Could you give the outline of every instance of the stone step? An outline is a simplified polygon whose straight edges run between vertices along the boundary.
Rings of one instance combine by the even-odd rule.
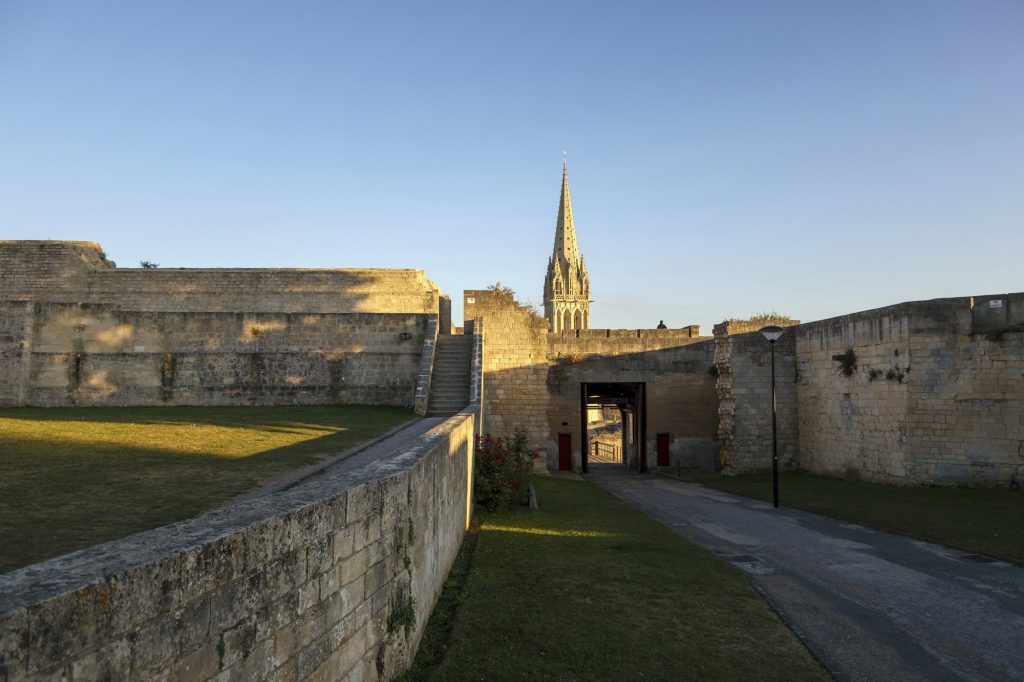
[[[470,382],[472,359],[472,336],[457,336],[443,335],[438,337],[438,341],[435,347],[434,362],[427,412],[427,416],[449,416],[463,410],[470,402]]]

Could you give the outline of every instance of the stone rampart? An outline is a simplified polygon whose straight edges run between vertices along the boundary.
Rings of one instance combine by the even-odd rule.
[[[86,242],[34,241],[0,241],[0,300],[17,300],[116,305],[128,310],[160,312],[221,312],[344,313],[357,312],[438,314],[440,291],[421,271],[409,269],[253,269],[119,268],[106,259],[99,245]]]
[[[1024,454],[1024,294],[1004,294],[906,303],[802,325],[797,330],[797,359],[799,371],[801,457],[803,465],[813,471],[854,476],[894,483],[986,484],[1024,479]],[[840,373],[837,357],[852,350],[856,366],[850,377]]]
[[[435,337],[441,294],[419,270],[227,270],[118,269],[105,258],[98,245],[86,242],[0,242],[0,380],[0,405],[315,404],[356,403],[413,405],[426,342]]]
[[[816,473],[898,484],[986,485],[1024,480],[1024,299],[1023,293],[910,302],[794,326],[781,337],[776,347],[780,458],[782,464]],[[720,424],[724,471],[741,473],[771,467],[771,415],[768,344],[752,325],[731,322],[716,326],[716,366],[719,372]]]
[[[345,475],[326,474],[284,492],[223,508],[193,519],[98,546],[0,576],[0,680],[85,679],[248,680],[277,679],[392,679],[408,667],[468,524],[473,428],[472,413],[457,415],[413,442],[394,458]]]
[[[508,295],[488,290],[467,290],[464,303],[466,318],[484,329],[483,368],[486,386],[483,402],[483,418],[488,432],[510,435],[516,427],[526,429],[533,445],[546,451],[545,468],[557,468],[558,433],[571,435],[574,467],[581,465],[580,383],[645,383],[648,409],[646,448],[649,466],[654,466],[657,433],[670,434],[671,465],[694,466],[716,454],[717,399],[711,371],[714,349],[708,338],[699,336],[699,328],[622,330],[594,329],[547,333],[547,321],[514,302]]]
[[[746,473],[772,468],[772,453],[771,345],[759,331],[763,324],[731,320],[715,326],[715,363],[716,387],[719,400],[718,417],[718,433],[721,444],[721,466],[725,474]],[[799,466],[799,440],[795,359],[795,337],[791,330],[783,334],[775,345],[775,358],[778,449],[780,466],[791,468]]]
[[[910,305],[900,305],[801,325],[795,332],[799,401],[799,425],[803,464],[809,471],[831,475],[858,477],[876,481],[899,482],[908,480],[912,455],[907,444],[908,410],[913,378],[906,373],[910,365]]]

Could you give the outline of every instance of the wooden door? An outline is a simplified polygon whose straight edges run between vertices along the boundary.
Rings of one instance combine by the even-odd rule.
[[[668,433],[658,433],[656,437],[657,457],[657,466],[670,466],[670,438]]]
[[[571,434],[559,433],[558,450],[558,470],[572,470],[571,453]]]

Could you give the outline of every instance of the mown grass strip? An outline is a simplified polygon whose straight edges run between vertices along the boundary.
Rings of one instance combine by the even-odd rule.
[[[535,477],[541,510],[484,516],[468,575],[458,599],[458,606],[443,655],[432,669],[417,671],[415,680],[685,680],[821,680],[829,678],[773,613],[738,570],[590,483]]]
[[[473,525],[468,529],[459,551],[446,579],[441,593],[429,619],[411,668],[408,672],[399,677],[400,682],[420,682],[428,680],[447,652],[448,644],[458,611],[462,593],[471,568],[473,556],[480,532],[479,525]]]
[[[975,552],[983,553],[1024,563],[1024,493],[1006,488],[962,488],[890,485],[846,480],[800,473],[782,473],[780,477],[780,502],[784,505]],[[714,476],[694,476],[692,480],[723,491],[767,501],[771,499],[771,474],[751,474],[732,477]]]
[[[156,408],[21,408],[0,410],[0,573],[71,551],[197,515],[290,470],[313,463],[376,436],[413,417],[408,409],[364,406],[321,406],[313,407],[178,407]]]

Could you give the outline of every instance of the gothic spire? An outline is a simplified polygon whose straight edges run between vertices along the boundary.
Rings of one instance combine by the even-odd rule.
[[[544,288],[545,315],[549,323],[549,331],[557,333],[567,329],[580,330],[589,328],[589,276],[578,246],[568,181],[567,166],[563,160],[563,175],[553,251],[549,259]]]
[[[555,255],[564,263],[575,263],[579,258],[579,251],[575,229],[567,172],[567,165],[563,160],[563,175],[560,201],[556,227],[554,250]]]

